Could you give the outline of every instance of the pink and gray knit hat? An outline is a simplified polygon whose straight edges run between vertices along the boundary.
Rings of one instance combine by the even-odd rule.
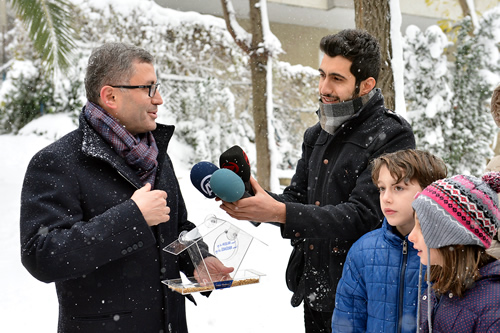
[[[428,248],[439,248],[450,245],[477,245],[489,249],[494,236],[500,228],[500,215],[498,194],[500,190],[500,172],[490,172],[480,179],[472,176],[459,175],[436,181],[426,187],[418,197],[413,201],[412,205],[418,217],[421,227],[424,240]]]

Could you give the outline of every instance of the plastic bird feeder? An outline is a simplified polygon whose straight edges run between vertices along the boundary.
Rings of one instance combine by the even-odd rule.
[[[171,289],[182,294],[187,294],[207,291],[258,283],[260,282],[260,277],[266,275],[252,269],[240,269],[244,258],[254,240],[258,240],[261,244],[268,245],[227,221],[220,219],[213,215],[209,215],[202,224],[188,232],[182,232],[179,236],[177,240],[166,246],[163,250],[174,255],[178,255],[187,250],[195,268],[198,278],[191,277],[167,280],[161,281]],[[222,276],[215,274],[210,274],[204,259],[208,256],[216,256],[226,267],[233,267],[234,271],[228,275]]]

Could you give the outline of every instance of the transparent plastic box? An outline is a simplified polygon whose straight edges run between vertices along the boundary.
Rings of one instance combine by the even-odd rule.
[[[265,275],[253,269],[243,269],[241,265],[252,243],[256,241],[267,246],[266,244],[239,228],[227,221],[220,219],[213,215],[209,215],[202,224],[188,232],[182,232],[179,236],[177,240],[166,246],[163,250],[174,255],[178,255],[187,250],[195,268],[198,277],[204,277],[202,280],[191,277],[167,280],[161,281],[165,284],[172,290],[182,294],[189,294],[197,292],[202,292],[240,286],[255,284],[260,282],[260,278]],[[233,272],[223,276],[215,274],[210,274],[204,259],[207,255],[214,256],[220,260],[224,266],[234,268]]]

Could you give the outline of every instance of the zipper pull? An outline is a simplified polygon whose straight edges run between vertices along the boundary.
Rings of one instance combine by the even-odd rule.
[[[407,242],[405,239],[403,242],[403,254],[405,255],[407,254],[408,246]]]

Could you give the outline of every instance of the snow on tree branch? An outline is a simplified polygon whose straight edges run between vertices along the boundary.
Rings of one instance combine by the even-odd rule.
[[[267,9],[267,0],[260,0],[260,2],[256,4],[256,8],[260,8],[262,20],[262,27],[264,44],[264,48],[268,51],[271,56],[275,56],[284,52],[281,46],[281,43],[277,37],[272,33],[270,29],[268,16]]]
[[[240,48],[249,54],[251,51],[251,47],[252,35],[242,28],[237,21],[235,11],[231,0],[221,0],[224,16],[227,26],[227,28],[233,38]]]

